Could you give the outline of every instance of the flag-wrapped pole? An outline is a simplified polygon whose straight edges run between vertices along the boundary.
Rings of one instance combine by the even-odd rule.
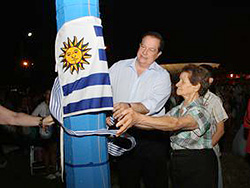
[[[106,117],[103,111],[112,109],[112,97],[107,67],[106,56],[102,36],[102,29],[99,18],[99,0],[56,0],[57,26],[58,31],[57,35],[55,51],[56,57],[56,69],[57,70],[62,93],[63,123],[66,128],[75,131],[96,130],[106,128],[105,119]],[[105,136],[95,136],[77,137],[64,133],[64,154],[65,172],[66,188],[78,188],[82,187],[95,188],[99,188],[110,187],[110,173],[107,148],[107,140]]]

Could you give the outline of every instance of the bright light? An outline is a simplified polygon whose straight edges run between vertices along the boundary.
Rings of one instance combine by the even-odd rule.
[[[234,76],[234,74],[230,74],[230,78],[233,78]]]
[[[31,32],[30,32],[28,33],[28,37],[30,37],[34,34]]]
[[[24,68],[28,68],[33,65],[31,64],[33,63],[31,63],[27,60],[23,60],[22,62],[21,60],[20,66]]]
[[[23,66],[27,67],[28,66],[28,62],[24,61],[23,64]]]

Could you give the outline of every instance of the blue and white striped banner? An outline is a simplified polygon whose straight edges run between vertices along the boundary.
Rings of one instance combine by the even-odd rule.
[[[62,107],[61,103],[62,101],[62,94],[60,85],[58,77],[56,77],[56,79],[54,81],[53,87],[52,87],[50,99],[49,106],[50,112],[55,119],[62,124],[63,124]]]
[[[57,34],[55,47],[56,65],[56,70],[58,73],[62,93],[62,105],[63,117],[69,117],[69,116],[92,112],[98,112],[106,110],[112,110],[113,104],[111,88],[104,42],[103,37],[103,31],[100,19],[92,16],[87,16],[67,22],[61,27]]]
[[[54,82],[51,93],[50,104],[49,108],[52,115],[55,118],[60,122],[61,126],[66,133],[72,136],[83,137],[83,136],[102,135],[108,135],[115,136],[117,132],[117,130],[111,130],[105,129],[93,130],[77,131],[73,131],[67,128],[63,125],[62,112],[61,102],[62,94],[60,89],[61,89],[58,77],[57,77]],[[135,147],[136,143],[135,139],[131,136],[126,133],[120,136],[122,137],[120,138],[127,139],[127,142],[130,142],[130,146],[128,148],[124,148],[116,144],[120,144],[117,142],[115,138],[110,138],[108,142],[108,153],[112,155],[113,156],[120,156],[124,154],[126,152],[131,150]],[[115,124],[114,119],[111,115],[110,120],[113,126]],[[61,136],[63,135],[62,133]]]

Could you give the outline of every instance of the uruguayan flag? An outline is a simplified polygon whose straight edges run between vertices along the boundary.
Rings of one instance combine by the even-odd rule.
[[[101,19],[90,16],[76,19],[65,23],[60,29],[57,34],[55,48],[56,64],[55,68],[57,72],[62,93],[62,116],[65,117],[92,112],[98,112],[106,110],[112,110],[113,102],[107,63],[101,23]]]

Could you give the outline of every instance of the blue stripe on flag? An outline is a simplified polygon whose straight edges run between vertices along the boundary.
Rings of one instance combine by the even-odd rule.
[[[84,77],[72,83],[64,85],[62,88],[63,90],[63,95],[66,96],[72,93],[73,91],[83,89],[86,87],[96,85],[110,85],[109,73],[97,73],[97,74],[93,74],[87,77]]]
[[[103,36],[103,30],[101,26],[94,26],[95,33],[97,37],[99,36]]]
[[[112,97],[100,97],[102,98],[97,98],[85,99],[78,102],[68,104],[67,106],[63,107],[64,114],[72,113],[74,112],[87,110],[96,109],[100,108],[111,107],[113,103],[113,101]]]
[[[107,61],[106,54],[105,50],[103,49],[99,49],[99,60],[102,61]]]

